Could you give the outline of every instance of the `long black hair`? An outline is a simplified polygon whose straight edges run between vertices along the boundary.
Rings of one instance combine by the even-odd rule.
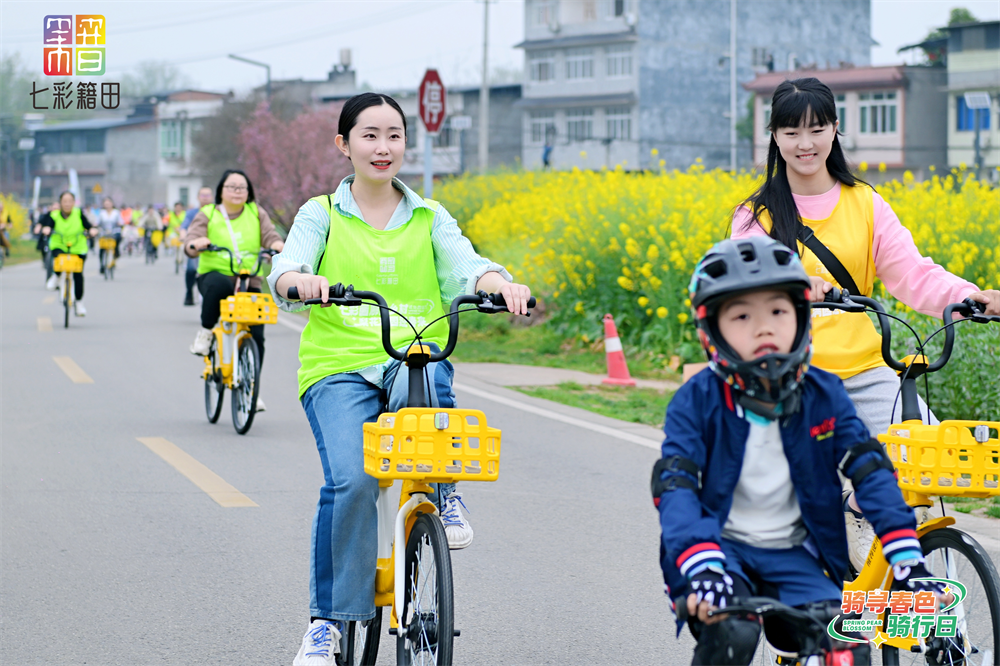
[[[247,193],[248,194],[246,203],[251,203],[255,201],[255,195],[252,183],[244,171],[237,169],[227,169],[222,175],[217,185],[215,192],[215,204],[218,205],[222,204],[222,192],[225,182],[229,176],[234,174],[241,175],[246,181],[248,190]]]
[[[382,93],[365,92],[349,98],[345,103],[340,113],[338,125],[338,133],[344,137],[344,142],[348,140],[350,131],[357,123],[357,118],[362,111],[370,107],[387,104],[400,114],[405,137],[407,132],[405,115],[397,102],[391,97]]]
[[[803,223],[794,201],[786,173],[787,165],[781,155],[774,135],[782,127],[798,127],[807,116],[812,126],[823,126],[837,122],[835,99],[831,89],[814,77],[783,81],[776,89],[772,97],[770,121],[766,129],[771,133],[767,158],[765,183],[742,204],[751,208],[752,218],[743,226],[745,230],[759,223],[759,214],[766,209],[772,221],[770,236],[797,252],[798,232]],[[831,176],[845,186],[853,187],[858,184],[869,185],[854,176],[847,164],[837,132],[834,137],[831,151],[826,161],[826,167]]]

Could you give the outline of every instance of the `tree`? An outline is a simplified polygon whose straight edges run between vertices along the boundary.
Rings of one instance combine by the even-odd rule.
[[[948,26],[952,26],[965,23],[977,23],[979,22],[968,9],[960,7],[951,8],[948,24]]]
[[[253,183],[257,198],[279,224],[289,229],[299,207],[315,195],[333,193],[342,179],[353,171],[350,161],[342,155],[333,141],[338,132],[339,108],[323,108],[304,111],[290,121],[284,120],[264,103],[260,103],[251,118],[240,127],[238,141],[240,148],[240,163]]]
[[[123,96],[141,97],[160,92],[170,91],[187,88],[192,85],[191,79],[181,72],[176,66],[164,61],[147,60],[139,63],[133,68],[134,72],[124,76],[121,83]]]

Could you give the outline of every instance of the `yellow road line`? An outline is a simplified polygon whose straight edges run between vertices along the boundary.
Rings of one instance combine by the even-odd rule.
[[[75,362],[69,356],[54,356],[53,359],[56,363],[73,382],[79,384],[93,384],[94,380]]]
[[[56,302],[56,296],[54,295],[49,295],[43,299],[43,304],[48,305],[52,304]]]
[[[254,507],[259,506],[200,462],[171,442],[161,437],[139,437],[137,439],[183,475],[208,495],[222,507]]]
[[[52,332],[52,322],[50,317],[37,317],[37,327],[39,332]]]

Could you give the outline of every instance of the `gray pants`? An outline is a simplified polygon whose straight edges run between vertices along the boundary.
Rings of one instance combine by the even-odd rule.
[[[858,415],[869,430],[872,437],[887,433],[890,425],[901,420],[902,403],[901,396],[897,399],[900,386],[900,380],[894,371],[887,367],[878,367],[843,380],[846,391],[856,407]],[[923,421],[932,424],[939,424],[938,420],[928,409],[923,399],[917,396]]]

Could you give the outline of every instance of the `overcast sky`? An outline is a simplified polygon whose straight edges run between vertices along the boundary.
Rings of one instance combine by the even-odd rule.
[[[232,53],[271,64],[273,79],[293,78],[322,79],[339,57],[340,48],[350,48],[359,80],[381,89],[416,87],[426,67],[437,67],[446,85],[474,84],[481,75],[483,24],[482,0],[321,0],[317,1],[121,0],[0,0],[0,52],[5,56],[17,51],[39,70],[42,58],[42,22],[44,14],[103,14],[107,21],[107,80],[123,74],[142,59],[174,62],[199,88],[242,92],[265,81],[264,70],[226,58]],[[895,51],[901,46],[919,41],[932,29],[945,24],[951,7],[964,6],[983,21],[1000,19],[1000,3],[996,0],[872,0],[872,36],[880,45],[872,48],[872,64],[897,64],[905,59]],[[490,4],[490,68],[521,69],[523,53],[512,47],[524,38],[523,0],[497,0]],[[765,2],[770,0],[739,0],[743,2]]]

